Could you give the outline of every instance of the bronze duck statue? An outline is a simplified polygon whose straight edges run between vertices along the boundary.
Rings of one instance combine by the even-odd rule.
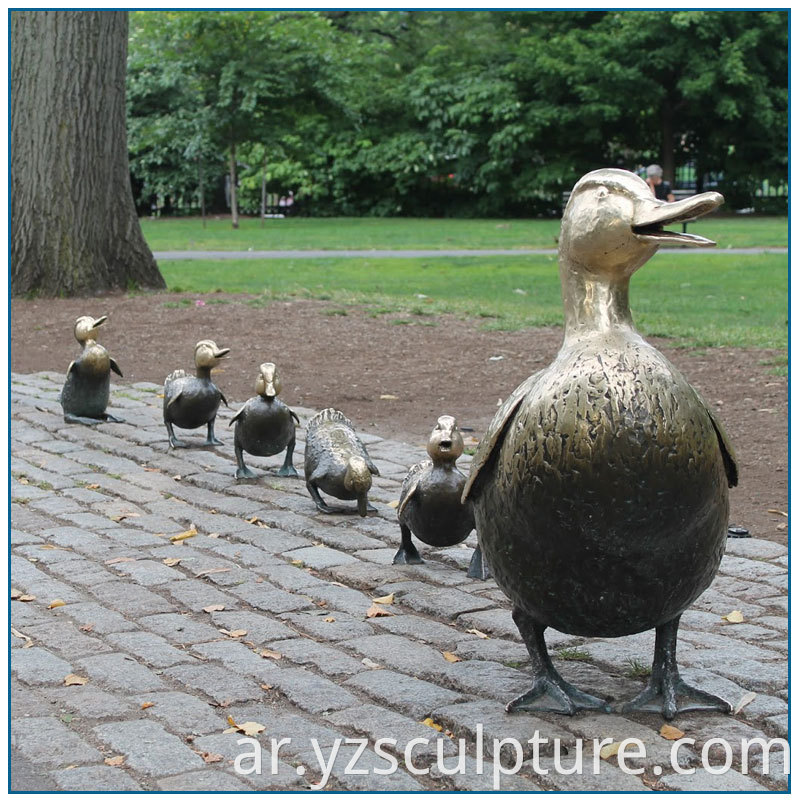
[[[176,370],[166,378],[164,386],[163,415],[171,448],[188,447],[186,443],[177,439],[172,425],[186,429],[192,429],[207,425],[207,438],[205,445],[221,445],[214,435],[214,424],[221,400],[227,405],[227,400],[219,389],[211,380],[211,371],[230,352],[228,348],[220,348],[211,340],[201,340],[195,347],[196,376],[189,376],[182,370]]]
[[[724,199],[713,191],[671,203],[656,200],[642,179],[621,169],[600,169],[583,176],[574,187],[562,221],[559,255],[565,322],[564,344],[551,365],[525,380],[500,407],[475,455],[463,499],[473,504],[480,544],[494,571],[496,582],[513,603],[513,617],[531,656],[534,687],[508,704],[506,710],[549,710],[572,715],[581,708],[611,710],[605,701],[574,688],[558,674],[547,653],[543,632],[548,627],[579,636],[618,637],[656,628],[653,668],[647,689],[622,708],[626,711],[660,711],[668,720],[681,710],[731,710],[723,699],[686,685],[678,673],[675,642],[681,613],[712,583],[725,547],[728,518],[728,489],[737,483],[736,457],[719,421],[677,369],[635,330],[628,303],[629,278],[665,243],[713,247],[708,238],[665,231],[663,226],[693,219],[715,209]]]
[[[238,467],[236,473],[236,478],[253,478],[257,476],[244,464],[243,451],[256,456],[271,456],[286,450],[284,463],[277,473],[282,476],[297,477],[298,473],[291,462],[295,446],[295,424],[300,422],[296,414],[277,397],[281,389],[281,383],[275,363],[268,362],[260,365],[255,387],[257,396],[250,399],[236,413],[228,425],[236,423],[234,434],[234,448]]]
[[[358,437],[350,420],[341,412],[329,407],[317,413],[308,423],[306,433],[305,456],[305,468],[306,486],[318,509],[324,513],[345,513],[343,509],[331,508],[322,498],[319,490],[343,500],[357,500],[357,513],[363,517],[370,511],[377,511],[368,502],[368,493],[372,483],[372,475],[379,476],[379,471],[370,458],[364,445]]]
[[[461,496],[467,479],[455,464],[464,451],[463,439],[454,416],[442,415],[430,435],[427,447],[429,458],[411,466],[403,482],[397,513],[401,531],[401,545],[393,559],[393,564],[422,564],[423,560],[412,541],[412,533],[426,544],[439,547],[449,547],[463,542],[475,526],[471,505],[462,505]],[[468,576],[486,579],[487,575],[479,546],[473,554],[468,571]]]
[[[97,342],[98,328],[106,322],[108,316],[104,315],[96,319],[89,316],[81,316],[75,321],[74,334],[76,339],[82,347],[82,353],[68,366],[66,379],[59,398],[66,422],[94,425],[104,421],[117,422],[125,421],[106,413],[110,392],[110,374],[112,370],[122,378],[122,372],[116,361],[109,355],[105,347]]]

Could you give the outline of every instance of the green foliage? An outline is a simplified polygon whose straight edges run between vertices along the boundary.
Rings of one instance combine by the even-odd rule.
[[[506,216],[557,215],[563,193],[587,170],[610,165],[630,168],[660,160],[667,169],[694,160],[699,174],[725,175],[722,190],[736,207],[751,206],[756,185],[762,180],[785,181],[788,162],[788,13],[784,10],[634,10],[531,10],[133,11],[130,54],[129,109],[133,171],[144,193],[170,194],[176,206],[197,191],[199,164],[205,164],[207,181],[216,185],[225,170],[225,157],[234,147],[241,166],[241,201],[246,211],[257,211],[263,178],[270,192],[295,191],[301,211],[316,216]]]

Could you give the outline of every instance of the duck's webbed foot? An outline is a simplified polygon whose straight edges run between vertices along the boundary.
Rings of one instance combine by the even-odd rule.
[[[323,513],[330,514],[342,513],[342,510],[337,508],[333,508],[327,504],[321,496],[319,491],[315,485],[307,481],[307,488],[318,510]]]
[[[102,416],[102,421],[118,423],[123,423],[126,421],[122,418],[119,418],[105,412]]]
[[[489,579],[492,575],[490,566],[482,554],[479,544],[475,549],[472,556],[467,572],[468,577],[483,580]]]
[[[661,713],[666,720],[672,720],[677,713],[689,711],[719,711],[723,713],[731,713],[732,707],[728,702],[717,696],[686,684],[680,676],[675,656],[678,625],[680,616],[656,628],[656,638],[652,671],[649,683],[646,689],[633,699],[622,706],[623,712],[639,711]]]
[[[515,607],[512,616],[519,630],[531,658],[533,674],[533,685],[531,689],[506,704],[506,712],[525,711],[549,711],[573,716],[578,711],[584,709],[610,712],[611,708],[606,701],[582,691],[565,681],[557,672],[547,651],[544,636],[545,626],[536,622],[522,609]]]
[[[288,477],[299,477],[297,471],[290,461],[283,464],[277,473],[279,476]]]
[[[85,417],[69,413],[64,413],[64,421],[73,424],[96,425],[103,421],[103,419],[97,418]]]
[[[395,565],[410,564],[420,564],[424,562],[412,541],[410,529],[405,525],[401,523],[401,531],[402,539],[400,547],[394,556],[392,563]]]
[[[237,468],[236,473],[236,479],[253,479],[258,477],[257,473],[254,472],[245,465],[243,464]]]
[[[208,428],[207,439],[205,443],[206,446],[220,446],[224,444],[215,437],[214,430],[214,421],[208,423]]]
[[[175,435],[173,426],[171,422],[166,422],[165,424],[168,432],[169,444],[171,448],[186,448],[190,445],[178,439]]]

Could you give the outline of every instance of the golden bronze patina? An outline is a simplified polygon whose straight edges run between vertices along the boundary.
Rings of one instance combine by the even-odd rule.
[[[552,364],[524,381],[500,408],[476,453],[463,498],[473,504],[480,543],[498,584],[514,603],[513,616],[532,657],[534,688],[508,704],[507,709],[550,710],[570,714],[581,708],[608,709],[607,701],[582,692],[563,680],[548,657],[543,634],[547,626],[575,635],[616,637],[656,628],[656,644],[651,684],[625,709],[659,711],[669,720],[679,711],[699,709],[731,710],[726,701],[686,685],[679,676],[674,654],[680,615],[712,581],[724,551],[728,518],[728,487],[738,483],[734,452],[717,419],[676,368],[635,331],[627,294],[631,276],[665,243],[712,247],[714,243],[702,237],[665,231],[663,225],[683,222],[712,211],[724,201],[715,191],[671,203],[656,200],[639,176],[613,168],[588,173],[576,184],[566,208],[561,229],[559,259],[565,320],[564,344]]]
[[[235,454],[237,461],[236,478],[253,478],[258,477],[244,464],[243,451],[258,456],[270,456],[286,450],[284,463],[277,473],[282,476],[297,477],[297,472],[292,463],[292,458],[295,446],[295,425],[300,422],[296,414],[277,398],[282,386],[275,363],[267,362],[260,365],[255,385],[257,396],[248,400],[234,416],[229,424],[236,423],[234,436]]]
[[[320,494],[320,490],[340,499],[357,501],[357,512],[364,517],[368,511],[377,511],[368,502],[368,493],[372,483],[372,476],[381,474],[370,458],[364,445],[358,437],[350,420],[341,412],[329,407],[319,412],[308,422],[305,449],[305,468],[306,486],[318,509],[324,513],[345,513],[345,510],[328,506]]]
[[[70,363],[65,382],[59,398],[64,412],[65,422],[93,425],[103,421],[116,422],[125,421],[106,412],[110,394],[110,374],[112,370],[122,377],[122,372],[116,361],[109,355],[105,347],[97,342],[98,330],[107,320],[107,315],[95,319],[89,316],[81,316],[75,321],[74,332],[75,338],[82,347],[82,352],[78,358]]]
[[[397,511],[401,532],[401,545],[393,559],[393,564],[422,564],[423,560],[412,541],[412,533],[426,544],[439,547],[449,547],[464,541],[475,526],[471,505],[461,504],[461,496],[467,479],[455,464],[464,451],[463,439],[455,418],[449,415],[441,415],[431,433],[427,446],[428,458],[411,466],[403,482]],[[472,577],[487,578],[488,572],[484,566],[480,547],[476,547],[467,573]]]
[[[196,376],[189,376],[182,370],[176,370],[165,379],[164,390],[163,413],[171,448],[185,447],[189,446],[175,437],[173,426],[190,429],[207,425],[207,439],[205,445],[221,445],[214,435],[214,425],[219,406],[221,401],[228,405],[225,397],[211,379],[211,371],[230,352],[229,348],[219,348],[213,340],[201,340],[196,344],[195,353]]]

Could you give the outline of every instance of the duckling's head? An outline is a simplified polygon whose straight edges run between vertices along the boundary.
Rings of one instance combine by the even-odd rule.
[[[367,495],[372,483],[372,477],[365,459],[359,456],[353,456],[348,459],[344,480],[344,485],[345,489],[357,495],[358,513],[362,516],[366,516],[367,510]]]
[[[195,353],[195,363],[198,369],[211,369],[217,366],[224,357],[230,352],[230,348],[219,348],[213,340],[201,340],[196,344]]]
[[[427,448],[427,452],[434,463],[447,462],[454,462],[462,455],[464,448],[463,438],[454,417],[447,415],[439,416],[437,423],[430,436]]]
[[[104,315],[96,319],[89,316],[81,316],[76,320],[74,328],[74,334],[77,341],[82,344],[89,340],[97,340],[98,328],[107,320],[107,316]]]
[[[607,168],[588,173],[577,182],[571,194],[562,221],[560,240],[561,267],[581,268],[599,278],[604,276],[610,279],[629,277],[653,255],[660,245],[668,243],[696,246],[715,246],[714,242],[700,236],[664,230],[664,226],[689,221],[716,209],[723,201],[723,196],[715,192],[708,192],[671,203],[656,199],[645,181],[635,174],[624,170]]]
[[[256,393],[266,399],[271,400],[280,393],[282,385],[274,363],[268,362],[260,365],[259,370],[259,374],[256,380],[255,387]]]

